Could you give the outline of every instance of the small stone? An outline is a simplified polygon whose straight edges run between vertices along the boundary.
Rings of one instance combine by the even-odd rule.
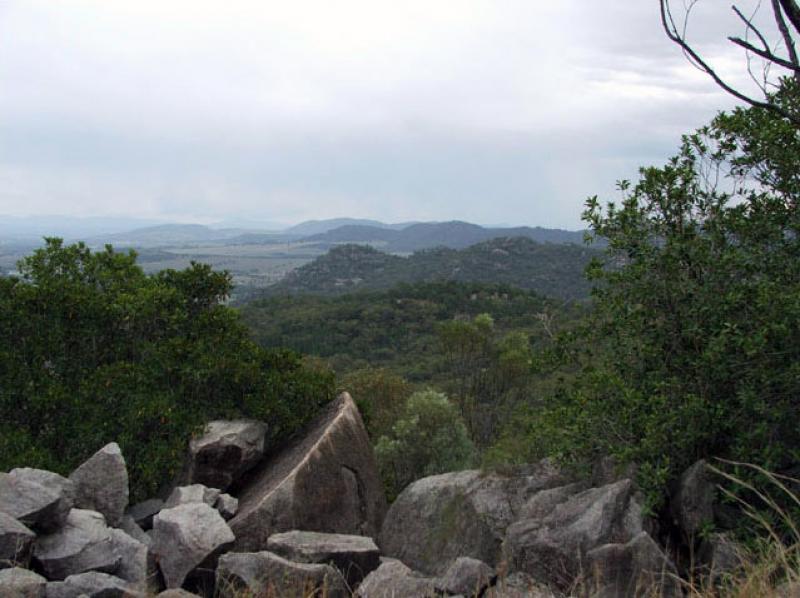
[[[193,485],[177,487],[172,492],[164,504],[163,509],[168,509],[182,504],[197,503],[203,503],[213,507],[221,493],[218,489],[207,487],[201,484],[193,484]]]
[[[128,513],[139,526],[145,531],[150,530],[152,526],[153,517],[164,508],[164,501],[160,499],[154,498],[135,504],[128,509]]]
[[[238,509],[238,499],[225,493],[224,493],[219,495],[214,506],[220,514],[226,521],[229,520],[235,516]]]

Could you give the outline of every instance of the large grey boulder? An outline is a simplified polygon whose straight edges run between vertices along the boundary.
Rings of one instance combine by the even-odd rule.
[[[362,598],[427,598],[441,595],[437,589],[433,579],[415,572],[399,560],[384,557],[380,566],[366,577],[357,589],[355,596]]]
[[[114,572],[120,563],[120,557],[115,550],[110,527],[108,528],[102,515],[93,511],[72,508],[63,527],[53,534],[38,537],[34,544],[33,556],[47,577],[52,580],[62,580],[71,575],[91,571]]]
[[[144,593],[132,587],[124,580],[109,574],[94,571],[70,576],[65,580],[60,582],[52,582],[46,585],[46,598],[77,598],[81,597],[92,598],[147,598]]]
[[[733,573],[745,564],[745,550],[726,533],[712,533],[703,539],[697,554],[697,559],[699,563],[698,571],[706,576],[712,585],[721,581],[725,576]]]
[[[550,462],[544,461],[536,465],[519,468],[502,473],[487,473],[476,470],[448,473],[421,479],[408,486],[391,506],[384,521],[378,543],[384,555],[398,559],[415,570],[430,575],[441,575],[454,559],[463,556],[473,557],[495,568],[501,560],[502,542],[509,525],[518,519],[523,506],[538,492],[568,483],[567,477]]]
[[[236,551],[257,551],[266,548],[268,538],[275,533],[298,529],[322,532],[376,536],[386,509],[386,502],[372,447],[355,403],[347,393],[343,393],[323,410],[304,433],[273,457],[258,467],[239,495],[239,512],[229,523],[236,537]]]
[[[235,598],[247,592],[255,596],[325,596],[329,598],[345,598],[351,595],[343,578],[337,570],[329,565],[321,564],[295,563],[268,551],[252,553],[229,553],[220,557],[216,573],[216,595],[220,598]]]
[[[8,473],[0,473],[0,512],[4,512],[38,533],[48,533],[56,530],[63,525],[74,502],[74,486],[71,481],[55,473],[43,470],[28,468],[17,468]]]
[[[116,529],[111,529],[112,549],[119,559],[118,564],[114,571],[115,575],[141,588],[145,587],[149,572],[148,563],[148,546],[132,537],[122,530]]]
[[[27,566],[33,542],[36,536],[32,531],[11,516],[4,513],[0,512],[0,569],[18,566]]]
[[[628,542],[643,530],[641,510],[632,495],[632,484],[630,480],[622,480],[599,488],[593,488],[568,497],[543,517],[523,519],[509,526],[503,548],[511,571],[520,571],[530,574],[533,578],[563,589],[568,588],[579,575],[587,552],[604,544]]]
[[[264,453],[267,426],[262,422],[250,420],[212,421],[206,427],[202,435],[190,441],[188,461],[186,468],[186,484],[198,483],[224,491],[244,473],[249,470],[260,461]]]
[[[182,589],[168,589],[156,595],[156,598],[201,598],[196,594],[192,593]]]
[[[0,595],[4,598],[44,598],[47,580],[43,577],[29,570],[21,568],[10,568],[0,570]]]
[[[587,573],[584,577],[583,585],[588,594],[597,598],[635,598],[641,596],[658,596],[662,598],[679,597],[683,595],[676,568],[659,547],[646,532],[641,532],[626,544],[608,544],[589,551],[586,555]]]
[[[123,531],[131,537],[136,540],[147,546],[149,546],[151,542],[151,538],[134,520],[130,515],[125,515],[122,520],[118,528]]]
[[[557,598],[557,596],[551,589],[544,585],[535,581],[531,576],[521,572],[515,572],[503,577],[499,579],[495,585],[487,589],[482,598]]]
[[[703,527],[714,522],[714,507],[716,496],[716,487],[705,459],[695,463],[684,472],[679,480],[677,488],[670,501],[670,509],[674,522],[679,528],[687,539],[695,538]]]
[[[203,503],[213,507],[220,495],[220,490],[215,488],[210,488],[202,484],[193,484],[191,485],[178,487],[173,490],[165,502],[162,508],[167,509],[183,504],[196,503]]]
[[[134,520],[134,522],[145,531],[152,529],[153,518],[158,512],[164,508],[164,502],[162,499],[152,498],[141,502],[131,506],[126,513]]]
[[[482,596],[484,592],[493,582],[496,576],[493,569],[481,561],[468,557],[461,557],[452,562],[445,573],[434,581],[436,588],[446,594],[451,595],[459,595],[477,597]]]
[[[177,588],[182,586],[189,575],[199,568],[212,569],[219,554],[231,546],[235,538],[229,527],[216,510],[204,503],[189,503],[163,510],[154,517],[152,549],[159,559],[159,565],[167,588]]]
[[[342,572],[350,586],[354,587],[368,574],[380,565],[380,553],[373,540],[367,537],[350,535],[300,531],[291,531],[274,535],[269,538],[267,545],[268,550],[292,561],[304,563],[313,563],[330,564]]]
[[[75,507],[82,509],[92,510],[103,514],[109,526],[115,527],[119,525],[128,505],[129,493],[129,482],[126,464],[119,447],[116,443],[110,443],[102,448],[80,466],[71,474],[69,479],[74,483],[75,491]]]

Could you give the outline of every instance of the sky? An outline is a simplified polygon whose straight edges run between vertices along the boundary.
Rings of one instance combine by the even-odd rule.
[[[0,215],[121,216],[185,222],[292,222],[346,216],[393,221],[460,219],[479,223],[581,228],[580,212],[587,196],[616,200],[615,181],[635,178],[639,166],[662,164],[675,152],[681,137],[735,103],[692,66],[661,32],[657,0],[557,0],[336,0],[213,0],[0,0]],[[690,36],[725,76],[742,83],[742,54],[724,39],[742,30],[716,2],[705,0],[691,22]]]

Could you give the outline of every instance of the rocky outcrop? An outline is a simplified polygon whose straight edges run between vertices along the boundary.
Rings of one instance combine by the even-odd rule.
[[[8,473],[0,473],[0,511],[9,515],[36,532],[48,533],[62,527],[74,502],[74,486],[71,481],[55,473],[43,470],[28,468],[17,468]]]
[[[642,531],[641,510],[632,498],[632,483],[627,479],[613,484],[583,491],[568,497],[542,517],[522,519],[509,527],[503,549],[512,571],[521,571],[531,575],[536,579],[564,589],[568,588],[582,572],[582,564],[588,551],[605,544],[627,542]]]
[[[683,595],[675,567],[646,532],[641,532],[626,544],[609,544],[593,549],[586,554],[587,573],[584,577],[584,591],[595,598],[635,598],[641,596],[657,596],[661,598],[679,597]]]
[[[434,581],[436,588],[447,595],[482,596],[484,592],[494,581],[496,576],[493,569],[481,561],[468,557],[458,557],[448,568],[443,575]]]
[[[518,519],[524,505],[539,492],[566,484],[570,480],[557,468],[545,461],[537,465],[518,469],[505,473],[485,473],[477,470],[449,473],[425,478],[413,483],[402,492],[388,512],[380,534],[379,545],[385,555],[396,558],[416,570],[431,575],[443,574],[452,561],[461,556],[469,556],[495,567],[501,561],[502,543],[508,526]]]
[[[347,393],[343,393],[318,416],[302,436],[259,467],[239,495],[239,512],[229,523],[236,537],[236,551],[257,551],[266,548],[268,538],[275,533],[298,529],[322,532],[376,536],[387,506],[371,445],[355,403]]]
[[[675,524],[687,538],[694,538],[704,526],[714,522],[714,505],[716,497],[716,488],[706,461],[701,459],[695,463],[682,474],[670,503],[670,509]]]
[[[417,573],[397,559],[385,558],[379,567],[365,578],[356,591],[356,596],[360,598],[423,598],[436,596],[438,592],[434,584],[434,580]]]
[[[199,503],[203,503],[213,507],[220,495],[220,490],[215,488],[210,488],[200,484],[193,484],[191,485],[178,487],[174,489],[165,502],[162,509],[168,509],[182,504]]]
[[[260,461],[264,453],[267,426],[262,422],[250,420],[212,421],[206,427],[202,435],[190,441],[186,478],[186,484],[198,483],[224,491],[236,480]]]
[[[46,593],[46,598],[77,598],[85,596],[89,598],[146,598],[145,594],[130,586],[126,581],[109,574],[93,571],[80,574],[72,575],[62,582],[55,582],[47,584]]]
[[[115,527],[119,525],[128,505],[129,489],[129,481],[125,462],[119,447],[116,443],[110,443],[98,451],[71,474],[69,479],[73,482],[75,490],[75,507],[98,512],[104,516],[108,525]]]
[[[32,531],[11,516],[4,513],[0,512],[0,569],[18,566],[27,566],[33,542],[36,536]]]
[[[159,559],[159,565],[167,588],[179,588],[194,571],[200,567],[213,570],[217,556],[231,546],[235,538],[229,527],[216,510],[204,503],[190,503],[163,510],[154,517],[152,549]]]
[[[330,564],[338,569],[344,576],[351,587],[355,587],[368,574],[380,565],[380,553],[372,538],[360,536],[299,531],[292,531],[274,535],[269,538],[267,545],[268,550],[292,561],[304,563]]]
[[[63,580],[68,576],[90,571],[114,572],[120,563],[120,558],[115,551],[110,528],[106,526],[103,516],[97,512],[72,508],[63,527],[53,534],[38,537],[35,543],[33,555],[49,580]]]
[[[0,570],[0,596],[7,598],[44,598],[47,580],[43,577],[29,570],[22,568],[10,568]]]
[[[246,590],[256,596],[305,596],[318,595],[334,598],[344,598],[351,595],[342,576],[335,568],[324,564],[295,563],[268,551],[252,553],[229,553],[220,558],[216,573],[216,593],[221,598],[234,598]]]
[[[128,509],[127,513],[143,531],[151,530],[154,516],[164,507],[164,501],[158,498],[154,498],[143,501],[132,506]]]
[[[487,589],[483,598],[557,598],[556,594],[546,586],[538,582],[528,575],[521,572],[515,572],[498,580],[495,585]]]

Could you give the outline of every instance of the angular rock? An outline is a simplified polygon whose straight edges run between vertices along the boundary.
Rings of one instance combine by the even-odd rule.
[[[124,515],[119,527],[119,529],[123,531],[131,537],[136,540],[147,546],[150,546],[151,540],[150,536],[145,532],[142,529],[134,520],[130,515]]]
[[[255,596],[304,596],[319,595],[331,598],[342,598],[349,597],[350,593],[342,576],[335,568],[324,564],[295,563],[268,551],[252,553],[229,553],[220,557],[216,573],[216,595],[220,598],[236,598],[245,590]]]
[[[460,557],[451,564],[443,575],[434,581],[436,588],[444,593],[452,595],[481,596],[486,588],[491,585],[496,576],[493,569],[481,561],[468,557]]]
[[[192,593],[182,589],[168,589],[156,595],[156,598],[201,598],[196,594]]]
[[[119,564],[120,558],[113,548],[111,529],[106,526],[103,516],[97,512],[72,508],[63,527],[53,534],[38,537],[34,544],[33,556],[49,580],[63,580],[68,576],[90,571],[114,572]]]
[[[355,596],[362,598],[425,598],[441,595],[437,590],[433,579],[415,572],[398,560],[384,557],[380,566],[366,577],[357,589]]]
[[[267,426],[262,422],[250,420],[213,421],[208,424],[201,436],[190,441],[186,480],[188,484],[198,483],[224,491],[244,473],[249,470],[260,461],[264,453]]]
[[[38,533],[49,533],[61,527],[74,503],[74,486],[71,481],[55,473],[43,470],[28,468],[17,468],[8,473],[0,473],[0,512],[4,512]]]
[[[608,544],[589,551],[586,556],[588,573],[583,582],[584,588],[591,596],[599,598],[635,598],[641,596],[658,596],[662,598],[679,597],[683,595],[676,568],[646,532],[642,532],[625,544]]]
[[[694,538],[704,526],[714,522],[714,506],[716,495],[716,488],[705,460],[700,460],[695,463],[682,474],[677,489],[670,502],[670,509],[674,522],[681,530],[686,538]]]
[[[373,540],[367,537],[350,535],[300,531],[291,531],[274,535],[269,538],[267,545],[268,550],[292,561],[306,563],[330,564],[341,571],[350,586],[355,587],[368,574],[380,565],[380,553]]]
[[[183,486],[175,488],[165,502],[162,508],[167,509],[183,504],[196,503],[203,503],[213,507],[220,495],[220,490],[207,487],[201,484],[194,484],[187,486]]]
[[[145,531],[152,529],[153,518],[164,506],[164,501],[156,498],[143,501],[134,505],[129,508],[127,513],[135,522],[139,526]]]
[[[47,581],[45,578],[29,570],[21,568],[10,568],[0,570],[0,596],[7,598],[43,598],[45,594],[45,588]]]
[[[36,536],[32,531],[11,516],[4,513],[0,512],[0,569],[8,567],[22,566],[26,567],[29,561],[32,545]]]
[[[635,517],[642,512],[632,497],[632,483],[628,479],[599,488],[593,488],[572,496],[554,507],[552,511],[543,517],[523,519],[509,526],[504,544],[504,552],[511,571],[522,571],[541,581],[563,589],[568,589],[580,573],[586,552],[605,544],[627,542],[642,531],[642,522]]]
[[[148,549],[147,545],[133,538],[123,531],[118,529],[111,529],[112,549],[119,559],[118,565],[114,571],[115,575],[143,589],[148,576]]]
[[[189,575],[197,568],[212,568],[219,554],[230,546],[235,539],[233,533],[217,511],[204,503],[190,503],[163,510],[154,518],[152,551],[158,556],[160,568],[167,588],[177,588],[182,586]]]
[[[347,393],[343,393],[323,410],[302,436],[252,472],[250,479],[239,495],[239,512],[229,523],[236,537],[236,551],[257,551],[266,547],[268,539],[272,534],[296,529],[324,532],[376,536],[386,509],[386,502],[372,447],[355,404]]]
[[[448,473],[418,480],[404,490],[390,508],[384,521],[378,544],[386,556],[399,559],[415,570],[430,575],[441,575],[453,560],[461,556],[469,556],[496,567],[501,559],[501,546],[507,527],[518,518],[522,507],[538,492],[568,483],[566,476],[549,462],[544,461],[536,465],[513,469],[504,473],[486,473],[476,470]]]
[[[49,583],[46,588],[46,598],[76,598],[85,596],[89,598],[146,598],[144,593],[140,592],[121,579],[109,574],[93,571],[69,576],[65,581]]]
[[[238,510],[238,499],[227,494],[224,493],[219,495],[214,505],[214,506],[220,514],[226,521],[229,520],[235,516]]]
[[[727,574],[732,573],[744,565],[743,551],[741,547],[725,533],[712,533],[702,541],[698,554],[701,570],[708,578],[712,585],[717,583]]]
[[[527,574],[520,572],[516,572],[498,580],[495,586],[488,588],[483,598],[557,598],[557,596],[547,587],[537,582]]]
[[[109,526],[115,527],[119,525],[128,505],[129,491],[129,482],[125,461],[117,443],[110,443],[102,448],[80,466],[71,474],[69,479],[75,484],[75,508],[92,510],[103,514]]]

